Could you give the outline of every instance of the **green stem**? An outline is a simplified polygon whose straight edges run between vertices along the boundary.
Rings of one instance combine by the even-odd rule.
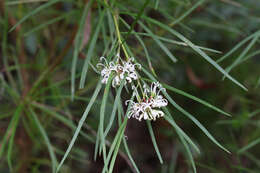
[[[117,20],[117,14],[116,13],[112,13],[115,26],[116,30],[117,37],[120,45],[121,45],[123,50],[126,57],[126,60],[130,59],[129,58],[129,56],[124,45],[122,41],[120,32]]]

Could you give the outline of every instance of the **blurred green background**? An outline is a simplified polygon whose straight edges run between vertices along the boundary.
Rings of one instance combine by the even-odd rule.
[[[70,142],[79,121],[97,84],[99,76],[91,67],[96,65],[102,55],[107,56],[111,45],[115,43],[116,35],[108,15],[116,13],[123,20],[118,20],[121,35],[137,60],[145,67],[156,74],[160,82],[174,87],[201,99],[231,114],[233,117],[228,117],[190,99],[169,91],[170,96],[187,111],[200,121],[205,127],[231,154],[226,153],[208,139],[202,131],[181,113],[170,105],[168,107],[177,123],[191,138],[201,150],[200,154],[192,151],[198,173],[260,173],[260,127],[260,52],[259,48],[260,24],[260,0],[161,0],[139,1],[123,0],[107,1],[93,1],[84,17],[84,10],[88,1],[77,0],[51,1],[8,0],[0,2],[0,39],[1,43],[0,56],[0,172],[17,172],[21,173],[32,172],[52,172],[51,158],[48,151],[48,147],[52,148],[59,162]],[[179,140],[175,130],[163,119],[159,119],[152,124],[155,135],[164,163],[160,164],[153,146],[146,123],[131,119],[127,124],[125,138],[140,172],[181,173],[193,172],[192,167],[182,144]],[[103,160],[101,156],[94,161],[94,150],[97,133],[102,94],[99,94],[91,110],[78,138],[60,172],[101,172],[103,167]],[[225,70],[233,69],[228,73],[246,87],[248,91],[242,89],[227,78],[223,79],[223,74],[216,69],[201,56],[166,30],[159,26],[153,25],[144,16],[149,17],[174,29],[198,46],[209,48],[204,51]],[[113,172],[118,173],[136,172],[126,154],[124,149],[120,148],[115,164]],[[84,89],[79,89],[80,76],[85,62],[89,57],[90,61]],[[113,98],[115,90],[111,89],[106,111],[106,121],[109,121],[109,116],[113,106]],[[71,75],[75,69],[75,98],[71,101]],[[95,32],[98,27],[102,10],[109,8],[104,14],[104,20],[100,25],[100,30],[95,41]],[[117,123],[114,122],[112,131],[107,140],[111,143],[117,131]],[[147,50],[146,52],[134,33],[138,34]],[[145,24],[150,29],[151,33],[144,29],[139,21]],[[129,31],[122,21],[124,21],[133,28]],[[128,95],[125,91],[122,95],[122,100],[126,100]],[[78,60],[73,70],[73,57]],[[82,40],[81,44],[77,46],[77,36]],[[170,56],[175,57],[178,61],[174,64]],[[146,58],[147,51],[149,55],[150,65]],[[137,14],[135,19],[130,13]],[[77,57],[74,49],[78,49]],[[165,48],[171,53],[166,53]],[[108,8],[105,2],[109,4]]]

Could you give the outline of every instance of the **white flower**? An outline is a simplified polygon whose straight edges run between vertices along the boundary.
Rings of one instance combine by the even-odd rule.
[[[159,82],[153,82],[151,85],[150,89],[146,86],[144,86],[144,96],[145,94],[144,98],[150,99],[152,103],[152,105],[150,105],[154,108],[155,107],[163,107],[168,105],[168,101],[166,99],[165,100],[161,94],[160,96],[160,92],[163,90],[165,90],[165,88],[163,88]]]
[[[155,119],[163,116],[164,116],[164,112],[163,112],[159,110],[151,109],[151,114],[154,119],[152,120],[157,120]]]
[[[101,70],[101,75],[103,78],[101,82],[105,84],[108,82],[108,79],[111,73],[114,71],[115,71],[116,73],[117,69],[116,65],[112,62],[111,62],[108,64],[105,58],[106,57],[100,57],[100,61],[104,60],[102,61],[106,62],[104,64],[100,63],[97,64],[97,67],[100,66],[104,68]]]
[[[160,95],[159,96],[158,95],[156,99],[152,99],[151,103],[152,101],[152,105],[150,106],[155,107],[160,107],[158,108],[164,107],[168,105],[168,101],[165,99]]]
[[[121,60],[122,64],[118,63],[120,62],[120,57],[118,53],[117,56],[117,60],[115,65],[114,62],[107,63],[106,59],[103,57],[100,58],[100,61],[104,60],[105,63],[104,64],[100,63],[97,64],[97,67],[100,66],[104,69],[101,70],[102,81],[101,82],[105,84],[107,84],[108,80],[109,77],[112,72],[115,72],[111,75],[115,75],[113,76],[112,85],[114,87],[119,86],[122,80],[126,77],[126,80],[125,85],[127,82],[131,84],[132,80],[137,80],[138,78],[135,67],[137,66],[141,69],[141,65],[132,63],[134,60],[134,58],[129,59],[127,62]]]
[[[162,111],[154,109],[151,107],[151,103],[147,102],[136,103],[136,102],[131,101],[130,109],[127,115],[129,119],[130,117],[135,118],[139,120],[140,122],[142,119],[147,120],[157,120],[155,119],[164,116],[164,113]],[[130,101],[129,99],[126,103]]]
[[[127,105],[130,101],[130,109],[127,115],[129,119],[130,117],[135,118],[139,120],[140,122],[142,119],[147,120],[157,120],[155,119],[164,116],[164,112],[163,112],[160,110],[155,109],[155,108],[159,108],[167,106],[168,102],[166,99],[164,99],[162,95],[159,95],[161,90],[165,90],[165,89],[161,87],[161,85],[157,82],[153,82],[150,89],[149,90],[147,86],[144,86],[144,93],[142,101],[139,96],[136,88],[131,88],[134,90],[134,94],[139,101],[137,102],[135,102],[131,100],[127,100],[126,103]]]
[[[131,62],[134,62],[134,58],[133,57],[131,58],[127,61],[128,62],[122,61],[122,73],[126,74],[126,80],[127,80],[129,84],[130,82],[131,84],[132,80],[137,80],[138,78],[138,76],[136,72],[136,68],[134,67],[138,66],[140,70],[141,66],[140,64],[135,64]]]
[[[126,106],[127,105],[129,101],[131,105],[129,106],[131,106],[129,111],[127,115],[129,119],[130,118],[132,117],[138,119],[139,119],[140,114],[144,113],[143,106],[143,104],[134,102],[131,100],[127,100],[126,102]]]

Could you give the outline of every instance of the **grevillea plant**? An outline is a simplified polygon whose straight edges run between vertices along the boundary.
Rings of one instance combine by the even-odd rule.
[[[0,143],[0,159],[6,153],[6,158],[10,172],[27,172],[19,166],[31,161],[33,166],[32,171],[37,170],[40,164],[52,168],[52,173],[66,172],[66,162],[68,158],[78,160],[83,164],[82,158],[92,158],[92,153],[95,161],[99,159],[103,161],[101,173],[113,173],[117,156],[122,157],[131,171],[138,173],[143,172],[141,162],[136,162],[141,154],[134,152],[138,145],[130,145],[132,138],[127,136],[127,131],[131,123],[141,128],[142,132],[148,129],[151,145],[161,164],[165,165],[164,158],[168,157],[161,154],[161,146],[157,144],[159,134],[164,133],[164,138],[171,137],[184,158],[188,160],[187,165],[189,171],[197,172],[194,158],[207,149],[201,146],[200,139],[187,132],[190,125],[185,118],[192,122],[196,127],[202,133],[224,153],[231,153],[222,145],[198,119],[198,112],[189,112],[185,104],[178,99],[184,97],[201,104],[206,108],[211,109],[222,115],[230,116],[230,114],[203,100],[189,93],[183,88],[177,89],[179,81],[183,80],[179,73],[187,73],[191,82],[202,88],[207,86],[196,77],[188,65],[186,72],[178,66],[180,60],[186,62],[200,61],[199,57],[207,62],[209,66],[226,79],[236,88],[247,91],[246,87],[230,75],[231,71],[240,64],[259,54],[259,50],[247,55],[254,45],[259,42],[260,31],[250,34],[240,42],[232,49],[217,60],[214,59],[220,51],[210,48],[201,46],[204,38],[203,31],[194,26],[217,28],[228,31],[228,36],[233,37],[235,33],[240,38],[251,32],[242,33],[241,28],[248,23],[235,28],[221,15],[217,13],[218,6],[211,7],[211,3],[225,3],[238,7],[240,3],[230,0],[220,1],[196,0],[146,0],[142,1],[94,0],[79,1],[67,0],[38,0],[34,2],[27,0],[0,2],[0,14],[1,46],[4,67],[0,72],[0,100],[7,97],[8,103],[8,109],[16,108],[9,113],[1,115],[0,119],[8,117],[8,125]],[[22,153],[22,156],[35,151],[41,156],[44,151],[38,149],[39,143],[38,136],[44,141],[49,153],[50,160],[30,158],[21,162],[16,170],[13,165],[14,160],[18,162],[14,155],[14,149],[23,151],[30,143],[23,144],[23,140],[15,140],[15,135],[18,128],[21,132],[20,136],[33,139],[34,144],[30,152]],[[219,20],[223,20],[226,27],[212,23],[208,23],[200,19],[204,15],[194,15],[196,19],[183,22],[197,11],[205,10]],[[90,143],[94,152],[80,152],[75,144],[79,137]],[[243,46],[246,47],[233,63],[224,69],[220,64]],[[29,21],[35,15],[48,9],[53,19],[44,23],[36,18]],[[248,149],[259,143],[259,139],[239,150],[239,154],[245,154]],[[37,36],[36,32],[46,28],[40,37],[41,44],[36,41]],[[21,4],[25,3],[40,3],[27,9]],[[260,19],[254,16],[250,27],[256,26]],[[61,20],[66,22],[66,29],[59,32]],[[207,33],[207,37],[217,40],[221,36]],[[69,73],[63,81],[56,81],[62,76],[64,71]],[[20,10],[25,10],[27,14],[20,17]],[[27,26],[27,21],[31,25],[38,23],[36,27]],[[260,85],[260,78],[258,77],[256,88]],[[58,22],[56,28],[48,27]],[[25,55],[31,55],[30,59],[26,61]],[[192,35],[200,36],[199,39],[193,39]],[[39,75],[33,74],[38,67]],[[250,12],[241,10],[245,15]],[[20,55],[15,54],[20,49]],[[219,82],[221,87],[225,82]],[[256,112],[251,117],[255,116],[260,111]],[[13,145],[19,143],[19,148]],[[211,72],[207,75],[211,79]],[[73,164],[70,170],[74,171]],[[79,108],[85,108],[84,112]],[[47,133],[47,127],[51,132]],[[22,5],[14,8],[18,4]],[[46,48],[46,52],[41,51]],[[47,53],[49,58],[45,58]],[[59,36],[63,33],[64,37]]]
[[[105,56],[98,57],[88,57],[85,61],[82,71],[80,82],[80,87],[83,87],[87,76],[87,70],[90,63],[90,58],[94,61],[99,61],[96,65],[96,69],[93,65],[91,66],[100,76],[100,81],[91,99],[95,100],[98,94],[101,90],[101,82],[105,87],[100,109],[99,123],[95,145],[94,159],[96,159],[98,155],[102,155],[104,162],[103,172],[112,172],[117,154],[118,154],[121,143],[123,140],[124,146],[132,165],[136,172],[140,172],[133,159],[127,145],[127,141],[125,141],[124,134],[127,124],[132,118],[141,121],[148,121],[148,127],[156,153],[161,163],[163,162],[150,122],[151,120],[155,121],[159,118],[164,118],[173,127],[180,138],[195,173],[196,169],[193,157],[192,150],[200,153],[199,149],[189,136],[175,123],[174,118],[167,107],[169,103],[189,118],[205,133],[208,138],[225,151],[228,152],[195,117],[177,104],[158,80],[155,76],[155,72],[146,48],[138,35],[134,31],[134,25],[139,24],[154,39],[171,60],[177,62],[172,53],[162,44],[160,40],[152,34],[152,31],[141,21],[143,20],[159,27],[180,39],[186,45],[199,54],[233,82],[244,89],[247,89],[233,78],[204,52],[202,48],[196,45],[172,28],[143,14],[143,10],[136,14],[129,11],[127,9],[114,7],[113,2],[108,2],[104,1],[104,4],[98,4],[104,8],[99,13],[99,21],[93,37],[89,44],[90,46],[88,52],[92,51],[91,46],[95,44],[100,29],[105,16],[111,21],[109,31],[111,36],[109,43],[103,53]],[[143,60],[139,60],[127,43],[127,39],[133,31],[134,34],[144,48],[147,58],[150,71],[145,68],[146,64]],[[89,103],[78,125],[75,133],[63,158],[57,168],[58,172],[73,146],[87,116],[91,107]],[[107,127],[105,127],[106,104],[110,90],[111,85],[117,91],[113,107]],[[108,134],[114,123],[116,111],[118,113],[119,127],[109,148],[106,144]],[[186,96],[207,106],[225,115],[230,115],[211,105],[195,97],[183,92],[182,95]],[[130,27],[120,15],[120,8],[124,14],[133,18],[134,22]],[[124,102],[128,109],[124,110],[124,105],[121,101],[121,92],[128,92],[129,98]],[[123,38],[119,25],[120,20],[129,30]],[[74,85],[72,85],[72,99],[74,94]],[[147,83],[151,83],[149,88]],[[72,77],[72,81],[76,80]]]

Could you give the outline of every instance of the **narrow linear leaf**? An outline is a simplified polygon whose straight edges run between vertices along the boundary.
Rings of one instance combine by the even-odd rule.
[[[184,131],[178,126],[173,118],[167,108],[163,108],[164,112],[168,115],[163,117],[165,118],[164,119],[170,124],[171,124],[178,134],[182,136],[194,149],[194,150],[200,154],[200,150],[199,149],[196,145]]]
[[[57,159],[52,145],[50,141],[46,132],[41,123],[37,117],[36,113],[35,113],[31,107],[29,107],[29,112],[30,110],[31,115],[41,134],[47,147],[51,158],[52,164],[52,172],[55,172],[57,165]]]
[[[126,126],[128,118],[126,117],[125,117],[123,122],[122,123],[122,129],[120,132],[119,140],[118,138],[117,144],[114,151],[110,164],[108,173],[112,173],[113,171],[114,166],[117,154],[118,153],[121,142],[124,135],[124,133]]]
[[[95,146],[94,155],[94,161],[96,161],[98,153],[98,149],[100,138],[100,129],[98,128],[97,134],[95,142]]]
[[[192,166],[194,173],[198,172],[196,170],[196,168],[195,163],[193,158],[191,150],[188,144],[187,143],[188,141],[190,145],[199,153],[200,153],[199,149],[197,147],[192,141],[178,126],[175,122],[170,114],[170,113],[167,108],[162,109],[165,111],[167,115],[163,117],[176,129],[177,134],[179,137],[187,153],[188,157],[189,160]],[[185,140],[186,138],[187,142]]]
[[[107,12],[107,16],[106,14],[108,23],[110,38],[110,40],[113,44],[114,40],[115,31],[113,19],[110,12],[109,11],[108,9]]]
[[[260,138],[259,138],[255,140],[250,143],[242,148],[238,151],[239,154],[243,153],[256,145],[260,143]]]
[[[168,48],[158,39],[155,37],[154,36],[154,35],[151,30],[147,27],[141,22],[138,22],[146,32],[148,32],[154,40],[158,45],[167,55],[175,64],[177,61],[176,57],[172,54]]]
[[[163,37],[157,35],[153,35],[153,38],[154,37],[162,41],[173,44],[185,46],[185,47],[188,46],[185,42],[178,41],[171,39]],[[215,53],[219,53],[219,54],[223,52],[213,49],[209,48],[196,45],[195,46],[197,47],[202,50],[203,50]],[[151,37],[152,37],[152,36],[151,34],[147,33],[140,32],[136,32],[132,31],[131,34],[144,36]],[[126,32],[121,32],[122,34],[126,34]]]
[[[187,143],[188,141],[190,145],[199,153],[200,153],[199,149],[197,147],[192,141],[178,126],[175,122],[170,114],[170,113],[167,108],[162,109],[165,111],[167,115],[163,117],[176,129],[177,134],[179,137],[187,153],[188,157],[189,160],[191,164],[194,171],[194,173],[196,173],[196,168],[192,154],[192,153]],[[187,142],[185,140],[186,138]]]
[[[71,74],[71,97],[72,101],[74,99],[75,89],[75,80],[76,74],[77,60],[80,49],[80,48],[82,41],[82,36],[84,27],[86,20],[86,18],[88,14],[88,12],[93,2],[93,0],[91,0],[86,4],[81,18],[80,21],[79,29],[76,35],[74,45],[73,57],[72,61]]]
[[[95,47],[96,47],[96,42],[100,31],[101,25],[102,27],[104,15],[106,10],[103,10],[100,15],[98,23],[95,29],[95,31],[91,40],[89,44],[89,48],[87,54],[83,67],[80,80],[80,87],[79,87],[80,89],[84,87],[85,82],[88,69],[88,66],[92,56],[93,56],[93,52]]]
[[[91,108],[98,94],[101,89],[102,86],[100,81],[99,81],[91,99],[88,105],[79,122],[77,128],[69,145],[66,151],[66,152],[63,157],[57,168],[56,173],[58,173],[58,172],[63,164],[68,155],[72,148],[78,136],[83,125],[83,123],[84,123]]]
[[[154,134],[151,124],[151,122],[150,121],[146,121],[148,128],[151,138],[152,142],[154,147],[159,160],[162,165],[163,163],[163,161],[158,147]]]
[[[257,89],[260,85],[260,75],[257,80],[254,88]]]
[[[231,115],[212,105],[205,101],[198,98],[183,91],[173,87],[166,84],[162,84],[165,88],[176,93],[184,96],[200,103],[216,111],[217,112],[218,112],[227,116],[231,116]],[[148,76],[152,79],[153,80],[152,81],[156,81],[156,79],[151,75]],[[144,73],[146,73],[147,75],[150,73],[147,70],[143,69]],[[151,81],[152,80],[147,79],[144,80],[148,80]]]
[[[24,36],[27,36],[34,32],[35,32],[46,27],[51,24],[55,23],[63,19],[64,19],[69,16],[73,14],[74,14],[75,11],[71,11],[73,12],[70,12],[55,18],[48,21],[37,26],[33,28],[29,31],[28,30],[25,34],[24,32]]]
[[[219,63],[222,62],[224,60],[228,57],[234,52],[237,50],[244,44],[248,41],[256,36],[259,36],[260,35],[260,31],[258,31],[256,32],[251,35],[247,37],[243,40],[241,41],[233,48],[227,53],[215,62]]]
[[[115,118],[117,107],[119,103],[122,90],[124,86],[125,80],[125,78],[120,84],[120,86],[117,92],[114,103],[112,111],[110,118],[109,123],[107,126],[106,131],[105,129],[104,136],[106,137],[108,133],[111,128]]]
[[[166,91],[162,91],[165,96],[172,105],[181,112],[194,122],[205,134],[210,140],[222,149],[228,153],[231,153],[228,150],[223,147],[220,143],[215,140],[215,139],[207,130],[196,118],[186,111],[175,102],[174,101],[168,94]],[[149,78],[155,81],[157,81],[148,71],[143,68],[143,71],[146,73]]]
[[[188,156],[188,158],[192,166],[194,173],[197,173],[196,166],[193,158],[192,153],[187,143],[182,136],[179,135],[180,139],[182,143],[183,144]]]
[[[127,143],[126,139],[127,138],[123,137],[123,142],[124,148],[130,161],[131,161],[131,163],[133,166],[136,172],[136,173],[140,173],[140,171],[137,166],[132,156],[128,146]],[[121,102],[120,100],[118,103],[118,124],[120,127],[120,122],[122,122],[122,120],[121,116],[123,117],[125,116],[124,113]],[[128,112],[130,107],[131,106],[128,106],[127,111]],[[131,99],[132,101],[133,99],[133,95]]]
[[[9,138],[12,133],[12,129],[13,127],[17,122],[19,117],[17,116],[12,116],[12,119],[11,119],[5,134],[1,141],[0,154],[0,158],[1,158],[4,151],[6,145]]]
[[[38,3],[47,1],[49,0],[13,0],[10,2],[6,2],[6,5],[15,5],[29,3]]]
[[[173,87],[166,84],[163,84],[163,86],[167,89],[176,93],[182,95],[195,101],[200,103],[205,106],[211,108],[209,109],[215,110],[215,111],[225,115],[228,116],[232,117],[231,116],[230,114],[225,112],[218,108],[205,101],[198,98],[183,91]]]
[[[256,55],[260,54],[260,50],[257,50],[251,53],[238,63],[236,66],[250,59],[251,58],[255,57]]]
[[[52,5],[61,1],[65,1],[63,0],[51,0],[47,2],[35,9],[30,12],[17,22],[9,31],[10,32],[14,30],[17,26],[21,24],[25,21],[32,16],[33,16],[39,12]]]
[[[70,128],[75,131],[77,128],[71,120],[66,118],[65,116],[58,113],[49,107],[48,106],[36,103],[32,103],[31,105],[35,107],[48,114],[54,118]],[[80,133],[84,138],[93,143],[95,142],[93,138],[87,134],[82,131],[80,131]]]
[[[116,156],[118,149],[116,152],[116,147],[117,149],[119,143],[120,143],[122,138],[122,134],[124,134],[124,130],[126,126],[127,121],[127,117],[126,117],[123,123],[120,125],[116,135],[110,147],[110,148],[107,158],[106,156],[106,160],[104,162],[104,167],[102,173],[106,173],[104,172],[106,171],[110,161],[111,157],[112,157],[113,160],[114,156],[115,154]],[[112,163],[110,163],[110,168],[112,165]]]
[[[150,57],[147,49],[143,41],[139,35],[138,36],[137,32],[130,32],[133,33],[136,38],[140,43],[143,48],[143,49],[145,53],[148,64],[150,69],[155,76],[156,76],[156,74],[152,66],[151,59],[151,57]],[[124,21],[120,16],[120,19],[125,26],[129,29],[130,29],[130,25],[128,25],[126,21]]]
[[[219,147],[228,153],[231,153],[217,141],[215,139],[202,124],[193,116],[181,107],[175,102],[171,98],[165,91],[162,91],[165,96],[172,105],[181,112],[185,115],[197,125],[204,133],[209,139]]]
[[[14,120],[14,121],[10,130],[10,140],[8,146],[7,155],[7,159],[8,165],[10,170],[12,171],[12,164],[11,162],[12,158],[12,154],[13,148],[14,138],[18,124],[21,113],[23,111],[24,105],[22,104],[20,104],[14,113],[14,115],[13,115],[15,119]],[[6,134],[8,135],[9,131],[9,129]]]
[[[101,105],[100,110],[100,114],[99,127],[98,129],[100,137],[100,153],[102,148],[103,150],[103,159],[106,160],[106,153],[105,140],[104,129],[104,125],[105,113],[107,100],[111,85],[112,80],[112,76],[111,74],[106,85],[103,96]]]
[[[175,92],[189,98],[202,104],[205,106],[206,106],[220,113],[231,117],[231,115],[214,106],[205,101],[200,99],[185,92],[176,88],[172,87],[168,85],[163,84],[163,85],[165,88]]]
[[[0,73],[0,82],[2,85],[5,90],[6,88],[6,92],[9,94],[10,94],[11,97],[17,99],[18,100],[20,96],[19,95],[17,91],[12,87],[8,85],[4,79],[3,75]]]
[[[168,26],[151,18],[147,17],[144,18],[146,19],[152,23],[159,26],[160,27],[166,30],[177,37],[181,40],[185,42],[188,45],[196,52],[200,55],[207,61],[211,64],[218,70],[233,82],[242,88],[247,91],[247,88],[246,88],[240,83],[235,79],[232,77],[221,67],[213,60],[204,52],[198,48],[190,41],[182,35]]]
[[[186,17],[199,6],[205,1],[203,0],[199,0],[198,2],[191,6],[193,7],[190,8],[182,15],[174,21],[171,23],[170,22],[170,26],[176,25],[176,24],[180,22]]]
[[[153,7],[157,10],[158,9],[160,0],[155,0],[156,2],[155,3],[155,7]]]
[[[131,154],[128,146],[127,143],[126,139],[123,137],[123,144],[128,157],[132,164],[135,169],[136,172],[139,173],[140,173],[140,172]]]
[[[227,68],[226,67],[226,72],[228,73],[236,66],[241,62],[242,58],[244,58],[244,57],[253,46],[256,42],[258,40],[258,36],[254,37],[250,43],[243,51],[235,61]]]
[[[145,9],[148,4],[149,4],[150,0],[146,0],[140,9],[136,17],[132,23],[130,29],[129,27],[129,31],[128,31],[124,40],[122,43],[123,44],[127,39],[129,35],[133,30],[135,26],[138,22],[143,14]]]
[[[250,119],[251,118],[255,116],[260,113],[260,109],[258,109],[249,114]]]
[[[190,21],[190,24],[197,25],[199,25],[201,27],[207,27],[211,28],[211,30],[215,29],[220,30],[224,30],[222,31],[233,33],[238,35],[242,35],[242,31],[241,31],[237,28],[232,25],[229,25],[222,22],[223,23],[218,23],[205,20],[201,20],[200,18],[194,19]]]

